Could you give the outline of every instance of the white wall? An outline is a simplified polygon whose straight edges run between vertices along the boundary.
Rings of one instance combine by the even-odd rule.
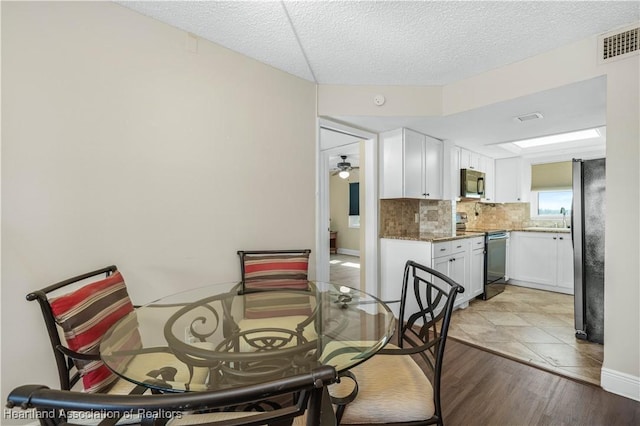
[[[597,37],[591,37],[567,46],[446,86],[442,87],[442,115],[448,115],[481,107],[604,75],[607,79],[607,191],[605,298],[605,337],[602,385],[607,390],[640,400],[640,296],[640,269],[637,262],[640,257],[640,213],[638,185],[640,181],[640,108],[639,104],[640,56],[618,60],[606,65],[597,65]],[[371,115],[370,99],[351,87],[325,89],[318,91],[318,109],[327,116],[344,114],[344,107],[332,109],[335,105],[348,105],[349,115]],[[405,91],[395,91],[393,87],[383,87],[389,107],[386,111],[379,111],[377,115],[418,115],[429,106],[437,100],[437,96],[425,97],[426,93],[417,93],[409,100]],[[397,102],[403,102],[415,110],[414,114],[406,113]],[[368,94],[376,93],[376,88],[367,87]]]
[[[24,383],[58,384],[38,306],[24,299],[27,292],[74,275],[113,263],[122,270],[134,303],[140,304],[177,291],[210,283],[239,279],[238,249],[315,248],[315,157],[316,122],[315,85],[200,39],[195,54],[185,49],[188,34],[109,2],[2,2],[2,401],[11,388]]]

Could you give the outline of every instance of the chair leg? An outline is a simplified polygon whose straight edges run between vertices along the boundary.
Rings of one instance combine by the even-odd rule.
[[[354,387],[350,394],[344,397],[340,398],[335,397],[331,396],[331,403],[337,406],[336,411],[336,418],[338,426],[340,423],[347,405],[353,401],[356,397],[359,391],[358,384],[355,374],[350,371],[345,371],[340,373],[339,373],[338,377],[341,379],[346,377],[352,380],[354,384]]]

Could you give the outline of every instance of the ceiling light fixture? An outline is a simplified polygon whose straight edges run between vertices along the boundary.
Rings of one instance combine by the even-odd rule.
[[[343,170],[338,173],[338,176],[343,179],[347,179],[350,175],[350,172],[347,170]]]
[[[553,135],[516,141],[511,143],[521,148],[527,148],[545,145],[567,142],[585,139],[595,138],[600,136],[600,133],[596,128],[554,135]]]

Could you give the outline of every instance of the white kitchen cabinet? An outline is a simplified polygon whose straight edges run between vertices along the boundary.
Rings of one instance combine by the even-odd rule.
[[[466,149],[460,147],[460,169],[470,169],[478,171],[483,171],[481,167],[481,159],[482,155]]]
[[[465,288],[465,292],[456,296],[455,307],[466,307],[469,301],[482,293],[484,289],[483,275],[484,265],[484,237],[475,237],[435,243],[409,240],[391,239],[383,238],[380,245],[381,267],[381,284],[380,298],[385,301],[394,301],[400,299],[404,268],[407,260],[411,260],[434,269],[448,276]],[[390,307],[397,316],[399,308],[399,303],[390,303]]]
[[[465,288],[465,292],[457,295],[454,306],[467,306],[470,299],[469,282],[470,270],[469,239],[460,239],[451,241],[433,244],[433,251],[432,268],[446,275]]]
[[[495,185],[496,181],[495,174],[495,160],[489,157],[483,156],[481,160],[480,170],[485,173],[485,190],[484,201],[490,201],[495,202]]]
[[[494,197],[496,202],[524,202],[529,201],[529,196],[530,188],[525,188],[531,182],[525,178],[525,168],[529,166],[519,157],[500,159],[495,160],[495,195]]]
[[[485,173],[485,193],[481,200],[486,201],[495,201],[495,161],[493,158],[476,153],[460,147],[455,147],[452,155],[453,161],[457,161],[453,168],[456,174],[452,179],[454,183],[456,196],[460,196],[460,169],[470,169],[480,171]]]
[[[381,261],[380,295],[381,300],[387,302],[400,300],[405,264],[409,259],[426,266],[431,266],[431,258],[432,244],[428,242],[384,238],[380,240],[380,257]],[[397,318],[399,311],[399,303],[389,303],[389,306]]]
[[[469,270],[468,285],[467,291],[468,291],[467,299],[470,300],[480,295],[484,292],[484,246],[484,237],[477,237],[470,240]]]
[[[443,159],[443,145],[441,141],[412,130],[403,128],[381,134],[380,190],[380,198],[402,198],[441,199],[443,191],[442,163]]]
[[[557,286],[564,289],[573,294],[574,290],[574,265],[573,246],[570,234],[566,233],[557,233],[557,259],[558,263],[557,272]]]
[[[569,233],[532,232],[510,232],[510,249],[509,282],[533,288],[559,292],[573,294],[573,251]]]

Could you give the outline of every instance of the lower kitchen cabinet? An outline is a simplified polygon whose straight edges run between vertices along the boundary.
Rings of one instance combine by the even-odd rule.
[[[481,294],[484,288],[483,281],[484,259],[484,242],[483,237],[476,237],[435,243],[409,240],[387,239],[381,239],[381,299],[385,301],[399,300],[401,295],[401,289],[404,267],[408,259],[432,268],[450,277],[465,288],[465,292],[456,296],[455,307],[466,307],[469,301]],[[399,304],[393,303],[389,305],[396,315]]]
[[[509,267],[510,275],[509,283],[535,288],[569,294],[573,294],[573,250],[569,233],[529,232],[511,232],[510,239],[510,263]]]
[[[485,260],[484,237],[470,239],[470,264],[469,268],[470,274],[468,281],[469,285],[466,290],[470,294],[466,297],[470,300],[480,295],[484,292],[484,264]]]
[[[469,259],[469,244],[467,239],[461,239],[448,242],[436,243],[433,244],[434,249],[432,263],[432,268],[446,275],[465,288],[465,292],[457,295],[454,306],[468,305],[469,297],[469,279],[470,273],[469,268],[470,264]]]

